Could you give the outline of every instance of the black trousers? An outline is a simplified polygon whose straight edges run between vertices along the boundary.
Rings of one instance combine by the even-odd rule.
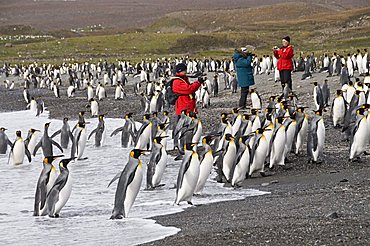
[[[241,87],[241,94],[239,102],[239,108],[246,108],[247,100],[247,96],[249,91],[249,87]]]
[[[291,90],[292,90],[292,86],[291,71],[289,70],[280,70],[279,72],[281,84],[283,89],[284,89],[285,85],[286,83],[290,89]]]

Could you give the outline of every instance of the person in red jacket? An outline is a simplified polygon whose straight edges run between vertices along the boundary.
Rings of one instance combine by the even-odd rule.
[[[280,48],[276,47],[276,45],[273,49],[273,52],[274,56],[278,59],[277,68],[279,71],[280,78],[281,84],[284,90],[285,85],[287,84],[291,91],[292,89],[292,85],[291,72],[293,69],[293,64],[292,59],[294,55],[294,52],[293,47],[290,43],[290,38],[291,37],[287,36],[282,39],[282,45],[284,45]]]
[[[177,77],[173,82],[172,88],[173,92],[179,95],[175,105],[176,113],[179,116],[184,109],[187,113],[192,112],[197,112],[196,105],[195,93],[204,81],[201,77],[196,81],[194,83],[190,83],[188,78],[186,75],[187,70],[187,66],[183,63],[179,63],[176,67],[176,72],[175,77]]]

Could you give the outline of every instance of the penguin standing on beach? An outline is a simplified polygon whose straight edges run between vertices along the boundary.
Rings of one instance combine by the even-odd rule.
[[[70,129],[69,123],[68,122],[69,120],[66,116],[63,120],[63,125],[61,129],[57,131],[52,134],[51,138],[53,138],[59,134],[61,135],[61,137],[60,144],[63,149],[67,149],[70,140],[73,141],[73,135]]]
[[[97,126],[90,134],[88,138],[88,141],[92,135],[95,134],[95,147],[99,147],[103,145],[104,143],[106,132],[105,122],[104,119],[104,115],[99,115],[99,122]]]
[[[110,183],[110,184],[119,177],[119,180],[115,195],[114,207],[110,219],[118,219],[127,218],[130,210],[133,204],[140,189],[142,181],[143,175],[142,161],[138,159],[141,155],[147,151],[137,149],[133,149],[130,153],[128,162],[125,167],[123,171],[114,177]]]
[[[368,142],[368,124],[365,114],[364,116],[365,110],[364,108],[360,108],[356,111],[357,115],[357,119],[354,127],[352,131],[351,143],[350,148],[350,155],[349,160],[353,162],[356,157],[358,160],[365,151],[366,146]]]
[[[145,114],[147,115],[144,115],[144,121],[141,126],[136,135],[135,144],[135,149],[149,149],[150,145],[152,130],[152,124],[149,119],[150,119],[150,115],[149,114]]]
[[[34,97],[31,97],[31,101],[30,102],[27,106],[27,108],[30,108],[30,112],[33,114],[36,114],[37,112],[37,103]]]
[[[218,161],[218,166],[219,178],[224,177],[226,177],[225,178],[227,182],[231,182],[231,173],[234,162],[236,157],[237,151],[236,144],[234,138],[231,134],[226,134],[224,138],[225,138],[225,143],[224,141],[223,149],[224,149],[222,157]]]
[[[31,101],[31,98],[29,92],[29,90],[25,87],[23,91],[23,95],[26,102],[28,105]]]
[[[296,155],[298,155],[300,152],[302,148],[304,142],[307,135],[308,125],[308,116],[304,111],[304,107],[298,107],[296,113],[296,128],[295,137],[293,143],[293,147]]]
[[[93,98],[89,100],[91,101],[90,102],[91,116],[93,117],[97,117],[99,113],[99,105],[97,101]]]
[[[61,210],[69,199],[72,189],[72,185],[73,181],[67,166],[75,158],[70,158],[68,159],[62,159],[59,164],[60,173],[47,195],[46,202],[46,206],[42,214],[43,215],[48,214],[52,218],[58,218]]]
[[[45,123],[44,128],[44,133],[38,144],[36,145],[34,151],[33,150],[33,155],[34,157],[41,146],[43,153],[44,156],[53,156],[53,145],[55,145],[63,154],[63,150],[61,146],[50,137],[49,138],[48,130],[50,125],[50,121],[49,123]]]
[[[194,193],[199,177],[200,167],[199,157],[196,151],[192,150],[195,144],[189,143],[184,145],[185,154],[180,167],[177,179],[175,204],[179,205],[180,201],[185,201],[192,206],[192,197]]]
[[[248,176],[250,176],[255,172],[259,171],[261,175],[261,176],[265,176],[264,168],[265,164],[266,157],[268,154],[269,147],[269,143],[266,139],[265,135],[264,134],[264,129],[260,128],[256,130],[254,134],[256,135],[254,143],[251,149],[251,163]],[[270,129],[266,129],[266,130],[271,131]]]
[[[159,136],[154,138],[153,143],[153,147],[152,147],[150,160],[148,164],[147,173],[147,189],[155,189],[155,188],[160,186],[160,182],[165,169],[167,164],[168,155],[166,150],[165,148],[161,143],[162,139],[168,136],[162,137]]]
[[[251,163],[251,150],[248,143],[251,136],[251,135],[247,136],[244,136],[240,138],[240,140],[238,152],[232,170],[232,174],[231,185],[234,187],[240,186],[246,177]]]
[[[21,135],[21,131],[16,131],[16,139],[13,144],[12,143],[11,150],[9,156],[9,157],[14,165],[18,165],[23,164],[24,156],[26,155],[28,159],[29,162],[31,162],[31,155],[27,148],[26,148],[25,144]],[[8,161],[9,164],[9,159]]]
[[[318,85],[318,82],[314,82],[313,96],[316,110],[323,109],[324,107],[324,100],[322,92],[320,85]]]
[[[11,141],[8,138],[8,137],[5,132],[7,130],[3,127],[1,127],[0,130],[0,154],[6,154],[8,145],[11,147],[12,145]]]
[[[274,165],[285,165],[285,153],[286,133],[286,129],[284,124],[283,123],[284,117],[276,117],[275,129],[272,136],[271,141],[270,166],[268,167],[273,168]]]
[[[307,147],[307,151],[309,158],[309,162],[317,163],[321,162],[320,158],[322,157],[325,140],[325,127],[321,109],[314,111],[315,115],[313,118],[309,127]]]
[[[53,166],[52,162],[56,159],[62,156],[62,155],[58,156],[49,156],[44,158],[43,161],[43,168],[39,176],[39,177],[36,188],[34,205],[34,209],[33,216],[38,216],[42,214],[46,204],[46,201],[47,195],[54,184],[55,180],[56,180],[58,175],[57,174],[56,168]]]
[[[90,101],[94,96],[93,88],[91,84],[89,82],[87,85],[87,100]]]
[[[261,98],[259,94],[255,88],[254,88],[250,90],[251,95],[252,107],[254,109],[261,109],[262,107],[262,102]]]
[[[332,116],[333,124],[335,128],[339,127],[343,124],[344,118],[346,114],[347,108],[347,104],[343,96],[343,94],[342,90],[337,90],[335,99],[333,101],[331,111]]]
[[[211,147],[210,144],[214,137],[212,136],[207,136],[202,138],[202,145],[204,148],[203,152],[199,155],[200,165],[200,169],[199,176],[196,187],[194,193],[197,194],[201,194],[204,188],[206,182],[211,173],[213,165],[213,152]]]
[[[75,89],[73,85],[70,85],[67,89],[67,97],[70,98],[74,97]]]

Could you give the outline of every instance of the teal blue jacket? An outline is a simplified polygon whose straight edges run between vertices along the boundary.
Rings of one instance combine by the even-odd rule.
[[[252,61],[252,56],[250,55],[246,56],[248,57],[243,57],[240,53],[236,52],[235,52],[233,56],[234,63],[236,68],[237,80],[240,87],[247,87],[251,86],[255,84],[253,72]]]

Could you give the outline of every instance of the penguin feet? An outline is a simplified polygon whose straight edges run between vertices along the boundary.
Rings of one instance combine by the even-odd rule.
[[[191,201],[187,201],[188,204],[193,206],[193,203]]]

